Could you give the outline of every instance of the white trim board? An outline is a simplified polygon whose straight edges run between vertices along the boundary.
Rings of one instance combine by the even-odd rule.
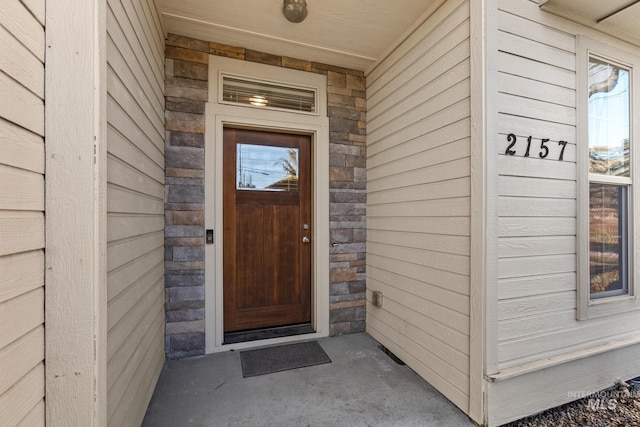
[[[634,344],[611,350],[548,367],[498,381],[488,383],[488,393],[487,402],[489,419],[487,425],[492,426],[501,425],[520,418],[525,414],[531,414],[572,401],[589,394],[615,385],[617,379],[627,380],[636,376],[640,370],[640,362],[637,356],[640,344]]]
[[[329,121],[326,115],[326,76],[214,56],[210,56],[209,77],[209,101],[206,105],[205,162],[205,228],[214,230],[214,245],[205,245],[205,352],[210,353],[282,343],[329,336]],[[223,201],[222,180],[222,164],[223,130],[225,126],[232,126],[271,131],[309,134],[312,138],[312,168],[313,172],[312,193],[312,245],[312,325],[317,332],[311,334],[223,345],[223,293],[222,212]],[[219,104],[218,99],[219,74],[223,71],[276,81],[315,87],[318,91],[319,116],[289,112],[273,111],[250,107]]]
[[[471,140],[471,228],[470,315],[470,371],[469,375],[470,385],[469,395],[470,399],[468,414],[472,420],[480,424],[486,421],[487,411],[485,399],[486,385],[483,375],[496,369],[497,350],[497,322],[493,313],[497,312],[497,280],[496,259],[497,255],[496,222],[497,178],[492,172],[496,170],[495,157],[495,143],[497,112],[494,94],[497,92],[497,73],[496,66],[497,46],[497,0],[489,0],[478,2],[472,0],[470,4],[471,46],[471,121],[472,125]]]
[[[46,111],[45,118],[46,148],[46,242],[45,303],[46,425],[72,425],[95,426],[107,424],[107,280],[106,244],[107,240],[106,195],[107,170],[106,165],[106,102],[107,98],[106,65],[106,2],[72,1],[46,3],[46,57],[45,80]]]

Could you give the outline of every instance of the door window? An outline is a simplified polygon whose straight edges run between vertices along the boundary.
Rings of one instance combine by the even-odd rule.
[[[245,144],[237,144],[236,161],[236,190],[281,191],[298,191],[298,149],[263,145]]]

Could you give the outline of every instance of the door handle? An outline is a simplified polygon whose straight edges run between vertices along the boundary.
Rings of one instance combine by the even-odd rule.
[[[309,243],[310,241],[309,237],[305,236],[304,236],[302,240],[304,244],[305,243]]]

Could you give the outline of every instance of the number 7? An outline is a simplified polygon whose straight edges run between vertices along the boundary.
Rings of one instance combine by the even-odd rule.
[[[562,161],[565,149],[568,142],[566,141],[559,141],[558,144],[563,147],[562,148],[559,157],[559,161]]]

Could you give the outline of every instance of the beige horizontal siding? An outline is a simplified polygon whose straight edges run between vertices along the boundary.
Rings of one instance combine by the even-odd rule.
[[[373,291],[381,291],[384,296],[383,307],[367,306],[367,330],[464,411],[468,411],[469,402],[470,264],[470,129],[470,7],[468,1],[453,0],[444,3],[432,16],[367,76],[367,285],[369,302]]]
[[[500,0],[498,17],[499,35],[497,104],[498,108],[498,222],[498,368],[503,369],[599,345],[636,334],[640,316],[638,312],[586,321],[576,321],[576,237],[577,228],[576,217],[577,178],[576,157],[576,110],[575,35],[583,34],[621,44],[594,31],[541,11],[536,2],[525,0]],[[507,136],[510,132],[518,137],[516,156],[506,156]],[[538,158],[540,138],[550,138],[548,159]],[[530,134],[534,139],[530,158],[522,157]],[[562,162],[558,161],[560,151],[559,140],[568,141]]]
[[[3,426],[39,426],[45,423],[44,406],[45,383],[44,368],[44,211],[45,195],[44,168],[45,156],[44,133],[44,0],[22,1],[0,1],[0,51],[0,91],[2,98],[0,105],[0,412]]]
[[[108,88],[107,111],[108,156],[107,161],[107,326],[108,330],[107,345],[107,410],[108,424],[114,426],[137,425],[141,423],[164,360],[163,260],[164,256],[164,67],[164,37],[155,3],[151,0],[107,1],[107,84]]]

